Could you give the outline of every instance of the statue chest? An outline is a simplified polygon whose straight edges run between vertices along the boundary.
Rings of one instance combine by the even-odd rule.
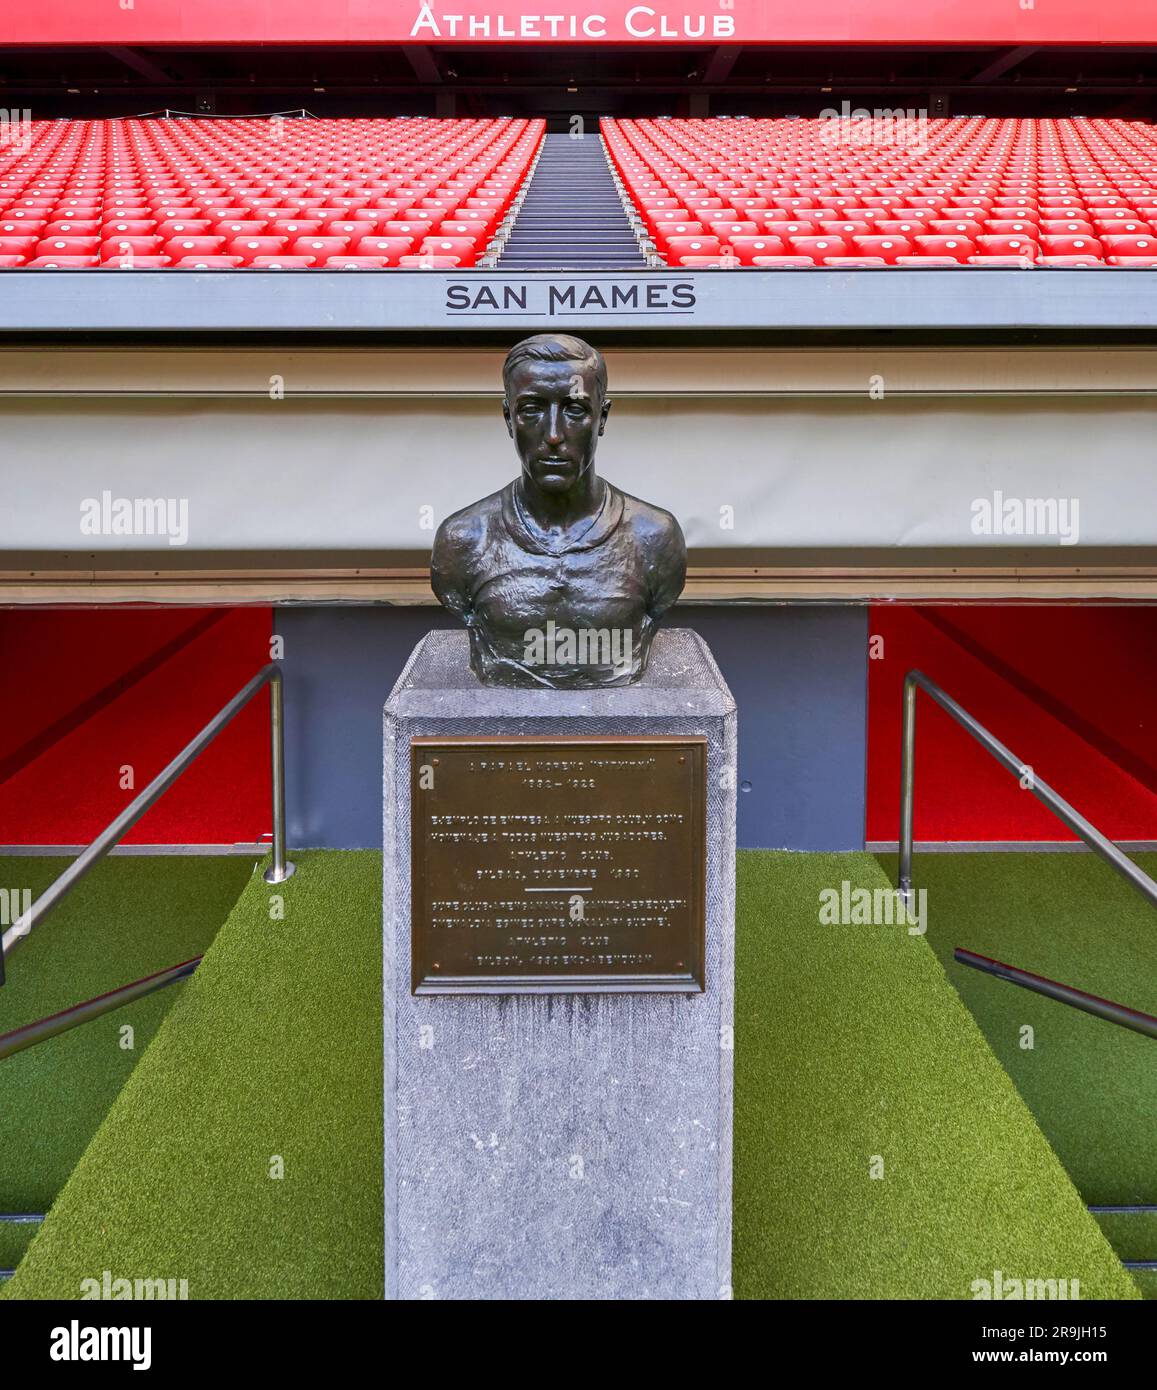
[[[495,634],[518,640],[529,628],[540,627],[552,620],[558,627],[585,628],[637,628],[646,614],[646,587],[641,565],[632,554],[615,553],[613,563],[603,547],[556,557],[522,552],[504,555],[475,593],[474,608],[478,620]]]

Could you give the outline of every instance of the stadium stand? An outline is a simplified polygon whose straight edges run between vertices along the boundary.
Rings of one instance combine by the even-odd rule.
[[[500,263],[505,268],[654,266],[771,268],[870,267],[1157,267],[1157,138],[1150,124],[1113,119],[1003,119],[974,117],[897,119],[888,140],[857,141],[853,122],[813,119],[603,120],[600,140],[546,135],[542,119],[319,118],[60,120],[35,123],[31,147],[0,159],[0,268],[357,269],[453,269]]]
[[[786,268],[869,266],[1154,267],[1157,261],[1157,135],[1149,123],[1112,119],[1001,119],[973,116],[938,119],[899,117],[880,128],[844,118],[606,120],[601,123],[606,148],[635,207],[652,264]]]
[[[28,150],[15,148],[0,159],[0,268],[437,268],[471,267],[484,255],[521,189],[545,130],[542,119],[283,119],[200,120],[191,119],[57,120],[34,123]]]

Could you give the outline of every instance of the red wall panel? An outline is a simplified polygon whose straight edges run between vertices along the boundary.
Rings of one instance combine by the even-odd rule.
[[[269,658],[270,609],[81,610],[0,610],[0,647],[8,670],[17,674],[0,685],[0,844],[74,844],[91,841]],[[125,843],[228,843],[254,840],[270,829],[268,749],[268,695],[259,695],[211,744],[125,838]],[[134,788],[120,788],[122,766],[133,766]]]
[[[528,5],[519,0],[487,0],[474,6],[387,0],[199,0],[111,0],[51,0],[47,5],[7,5],[0,30],[0,45],[310,43],[581,43],[673,43],[734,41],[744,43],[839,43],[1140,44],[1157,42],[1157,9],[1150,0],[1119,0],[1107,6],[1083,0],[938,0],[930,6],[913,6],[909,0],[815,0],[809,5],[790,5],[781,0],[737,0],[730,7],[702,0],[601,0]]]
[[[897,607],[873,606],[870,632],[883,639],[883,659],[868,661],[869,697],[867,839],[896,840],[898,831],[902,689],[905,673],[915,666],[932,678],[1112,839],[1157,839],[1157,608],[1082,607]],[[920,840],[1064,840],[1076,838],[942,710],[922,695],[918,697],[915,835]]]

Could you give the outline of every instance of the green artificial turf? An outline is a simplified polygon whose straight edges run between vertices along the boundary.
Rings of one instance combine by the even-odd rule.
[[[870,855],[740,854],[737,973],[735,1165],[735,1284],[738,1297],[970,1297],[970,1282],[1000,1269],[1009,1277],[1080,1278],[1083,1297],[1136,1297],[1136,1292],[923,939],[894,928],[818,926],[818,892],[843,880],[886,886]],[[268,886],[253,878],[96,1135],[3,1297],[75,1297],[84,1277],[183,1277],[193,1298],[319,1297],[378,1298],[382,1294],[381,856],[374,852],[315,852],[298,854],[299,873],[283,887],[285,919],[271,921]],[[875,1154],[884,1157],[884,1178],[868,1176]],[[284,1178],[269,1176],[274,1154],[284,1161]]]
[[[956,963],[951,953],[958,946],[1157,1015],[1157,911],[1097,856],[1080,853],[917,854],[913,883],[928,890],[929,942],[1087,1203],[1157,1203],[1157,1041]],[[1157,854],[1137,855],[1137,861],[1150,875],[1157,874]],[[1021,1046],[1024,1025],[1032,1027],[1032,1049]],[[880,861],[894,873],[895,856]]]
[[[0,988],[0,1034],[202,953],[224,920],[252,870],[254,860],[228,856],[113,856],[99,863],[10,956],[5,987]],[[177,984],[0,1061],[0,1212],[44,1212],[54,1200],[184,984]],[[0,857],[0,884],[12,889],[30,889],[34,898],[72,862],[71,858]],[[30,1229],[0,1223],[0,1268],[11,1267],[10,1256],[30,1239]]]
[[[1157,1213],[1097,1213],[1095,1218],[1109,1241],[1121,1259],[1130,1260],[1148,1260],[1157,1259]]]
[[[14,1270],[18,1264],[37,1229],[35,1225],[0,1222],[0,1270]]]
[[[381,855],[376,853],[305,852],[295,855],[299,872],[274,890],[254,874],[195,976],[183,986],[140,1067],[133,1073],[11,1282],[3,1286],[2,1297],[77,1297],[82,1278],[184,1278],[191,1298],[377,1298],[383,1286],[381,915]],[[275,896],[284,902],[284,918],[270,918]]]
[[[970,1298],[972,1280],[994,1276],[1080,1279],[1082,1298],[1138,1295],[924,939],[901,926],[820,926],[819,893],[848,879],[861,886],[888,886],[883,872],[869,855],[761,854],[739,855],[735,1126],[735,1292],[742,1298]],[[883,1157],[883,1178],[869,1176],[873,1155]]]

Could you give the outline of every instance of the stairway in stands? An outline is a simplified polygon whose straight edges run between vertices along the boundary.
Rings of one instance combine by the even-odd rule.
[[[497,262],[502,270],[639,270],[646,264],[623,207],[598,134],[577,135],[546,134],[538,162],[510,236]]]

